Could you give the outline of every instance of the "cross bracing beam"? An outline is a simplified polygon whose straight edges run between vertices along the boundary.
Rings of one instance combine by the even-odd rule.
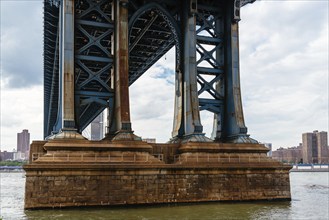
[[[198,91],[200,111],[205,110],[209,111],[215,114],[219,120],[224,113],[224,80],[225,76],[224,65],[224,51],[223,38],[224,34],[223,23],[223,12],[219,6],[210,8],[209,5],[202,5],[198,5],[198,11],[196,14],[196,25],[197,23],[196,36],[197,68],[197,80],[199,87]],[[217,134],[221,134],[221,126],[217,128]],[[214,137],[218,139],[221,137]]]
[[[76,118],[78,130],[80,132],[102,111],[109,105],[109,99],[113,97],[113,90],[110,86],[110,74],[113,63],[112,45],[111,38],[114,31],[114,27],[112,17],[112,1],[104,0],[100,1],[90,0],[82,0],[76,1],[75,8],[75,95],[75,106],[78,117]]]

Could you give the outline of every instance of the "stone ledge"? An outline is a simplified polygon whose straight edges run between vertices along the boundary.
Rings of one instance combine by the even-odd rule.
[[[44,149],[48,151],[129,151],[152,152],[152,146],[146,142],[140,141],[117,141],[113,142],[106,140],[99,141],[79,140],[68,141],[66,140],[58,140],[50,140],[44,144]]]
[[[186,164],[182,165],[170,164],[124,164],[96,163],[92,164],[86,163],[81,163],[77,164],[73,163],[61,163],[56,164],[52,163],[43,163],[38,164],[30,164],[24,165],[24,170],[28,171],[37,170],[73,170],[123,170],[147,170],[152,169],[175,170],[201,170],[216,169],[223,170],[227,169],[231,170],[233,169],[248,170],[268,169],[273,170],[282,170],[289,171],[292,167],[289,165],[283,165],[279,163],[230,163],[207,164],[209,165],[202,164],[196,165]]]
[[[190,142],[188,143],[180,144],[182,145],[178,149],[180,153],[185,153],[187,152],[192,153],[197,152],[218,153],[233,153],[231,152],[238,153],[266,153],[270,150],[261,144],[253,144],[247,143],[243,144],[229,143],[215,143],[217,142],[209,143]]]

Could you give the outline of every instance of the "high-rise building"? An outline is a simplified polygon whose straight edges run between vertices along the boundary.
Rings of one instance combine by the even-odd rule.
[[[313,131],[313,133],[306,133],[302,134],[303,148],[303,162],[306,163],[328,163],[329,154],[327,136],[327,132],[321,131],[323,132],[319,132],[316,130],[317,131]]]
[[[328,143],[327,132],[321,131],[322,132],[318,132],[316,135],[318,151],[318,163],[328,163],[329,161],[329,154]]]
[[[267,156],[272,157],[272,143],[262,143],[260,144],[265,144],[263,145],[269,149],[269,150],[267,154]]]
[[[16,158],[19,159],[27,159],[29,155],[30,138],[30,134],[27,129],[24,129],[21,133],[17,133],[17,152],[21,154],[20,158]]]
[[[90,127],[90,140],[99,140],[103,139],[104,135],[103,122],[104,119],[103,118],[104,113],[102,112],[91,122]]]

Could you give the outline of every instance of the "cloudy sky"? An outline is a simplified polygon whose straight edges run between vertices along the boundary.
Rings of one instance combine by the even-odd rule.
[[[263,0],[244,7],[241,12],[240,33],[241,81],[244,114],[248,132],[253,138],[259,141],[272,143],[274,148],[294,146],[301,142],[301,133],[316,130],[328,130],[328,0],[278,0],[268,1]],[[11,150],[16,147],[16,134],[27,128],[31,134],[31,140],[40,140],[43,136],[43,88],[42,49],[43,45],[42,0],[0,0],[1,10],[1,112],[1,150]],[[131,101],[132,126],[136,134],[144,138],[151,137],[157,138],[158,143],[169,140],[172,127],[174,92],[173,79],[174,58],[172,50],[137,81],[130,87]],[[206,112],[202,112],[202,121],[206,134],[210,135],[212,127],[212,115]]]

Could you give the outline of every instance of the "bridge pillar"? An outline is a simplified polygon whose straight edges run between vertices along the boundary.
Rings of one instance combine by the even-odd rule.
[[[112,14],[115,25],[115,32],[113,37],[112,42],[114,42],[114,67],[111,76],[112,86],[115,91],[115,97],[113,113],[112,114],[110,109],[110,114],[108,118],[108,125],[109,125],[106,137],[115,140],[138,140],[142,139],[134,135],[131,126],[130,116],[129,97],[129,72],[128,59],[129,55],[128,40],[128,0],[113,0],[113,10]]]
[[[82,135],[77,132],[75,120],[74,95],[74,33],[74,0],[64,0],[61,2],[60,19],[61,24],[60,47],[60,76],[62,86],[60,88],[62,89],[61,93],[60,91],[62,103],[62,127],[58,133],[48,138],[51,139],[85,139]]]
[[[224,47],[225,59],[224,63],[225,73],[225,88],[224,115],[223,120],[224,118],[223,126],[222,130],[223,134],[222,140],[225,142],[242,143],[259,143],[255,140],[251,139],[247,133],[247,128],[245,125],[242,106],[240,84],[239,52],[239,37],[238,22],[240,19],[240,1],[236,0],[234,1],[230,1],[227,3],[225,17],[224,30],[225,34]]]
[[[185,0],[184,4],[190,7],[183,7],[181,12],[182,22],[182,39],[183,37],[182,49],[180,55],[180,68],[183,72],[176,75],[176,91],[179,91],[182,87],[181,94],[176,92],[176,108],[180,106],[179,110],[175,109],[175,119],[173,135],[175,135],[172,141],[176,143],[178,139],[184,142],[190,141],[203,142],[211,141],[211,139],[207,138],[203,132],[203,127],[200,120],[200,115],[197,82],[197,69],[196,46],[196,12],[197,2],[194,0]],[[177,122],[179,119],[182,125],[179,134],[177,127]],[[177,102],[182,102],[182,104],[177,104]]]

